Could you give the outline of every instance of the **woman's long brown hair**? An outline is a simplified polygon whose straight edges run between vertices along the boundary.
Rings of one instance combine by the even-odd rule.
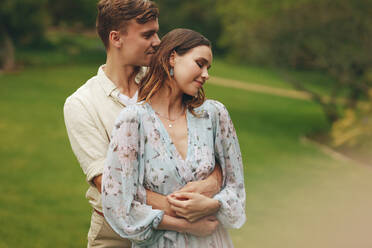
[[[172,89],[168,82],[172,80],[170,73],[170,59],[171,55],[174,51],[181,56],[185,54],[193,48],[204,45],[205,46],[211,47],[211,42],[201,34],[195,31],[187,29],[174,29],[164,36],[158,49],[154,55],[150,63],[149,69],[141,81],[139,89],[138,101],[147,101],[162,88],[166,86],[171,90]],[[190,112],[195,116],[194,108],[198,107],[204,103],[205,99],[205,94],[203,88],[200,88],[196,96],[192,96],[184,94],[182,101]]]

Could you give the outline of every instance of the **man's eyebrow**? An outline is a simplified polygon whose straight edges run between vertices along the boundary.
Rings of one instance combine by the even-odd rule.
[[[148,35],[153,34],[159,32],[155,29],[151,29],[153,30],[149,30],[142,33],[144,35]]]

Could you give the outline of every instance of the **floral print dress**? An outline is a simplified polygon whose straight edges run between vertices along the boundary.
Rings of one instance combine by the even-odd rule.
[[[187,247],[233,247],[232,243],[226,228],[239,228],[245,223],[245,195],[243,169],[241,154],[235,130],[226,108],[219,102],[212,100],[206,100],[203,105],[195,109],[197,116],[192,115],[188,110],[186,114],[188,130],[188,151],[184,160],[177,150],[163,124],[149,104],[143,102],[127,107],[120,113],[113,131],[112,137],[103,174],[102,193],[102,202],[104,215],[111,226],[119,235],[132,241],[132,247],[149,247],[153,248],[176,247],[182,248]],[[156,229],[162,219],[164,211],[154,209],[146,203],[146,189],[165,195],[170,194],[184,186],[189,182],[205,179],[213,171],[216,159],[221,166],[223,177],[223,185],[221,191],[213,197],[221,202],[221,207],[216,216],[220,223],[219,227],[212,235],[205,237],[198,237],[190,234]]]

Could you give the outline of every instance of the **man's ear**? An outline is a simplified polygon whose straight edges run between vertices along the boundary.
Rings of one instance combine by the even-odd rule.
[[[109,36],[109,43],[113,46],[117,48],[120,48],[122,45],[122,41],[121,36],[119,31],[110,31]]]
[[[176,57],[178,56],[176,52],[177,51],[172,51],[172,52],[169,59],[169,63],[171,67],[174,67],[175,65]]]

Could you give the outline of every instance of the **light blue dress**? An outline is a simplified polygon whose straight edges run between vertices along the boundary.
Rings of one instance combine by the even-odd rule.
[[[148,103],[139,103],[125,108],[120,114],[114,128],[103,174],[102,193],[102,202],[104,215],[108,222],[119,235],[132,241],[132,247],[149,247],[153,248],[176,247],[180,248],[189,247],[233,247],[227,228],[239,228],[245,223],[245,194],[243,168],[241,154],[235,130],[226,108],[219,102],[212,100],[206,100],[203,105],[195,109],[197,117],[188,112],[186,113],[188,129],[188,149],[186,159],[182,159],[161,121]],[[162,219],[164,212],[157,210],[146,204],[146,189],[165,195],[170,194],[180,189],[189,182],[205,179],[213,170],[215,165],[215,158],[221,166],[223,174],[223,186],[220,192],[213,197],[221,202],[221,207],[216,216],[220,223],[219,227],[212,235],[205,237],[199,237],[184,233],[156,229]]]

